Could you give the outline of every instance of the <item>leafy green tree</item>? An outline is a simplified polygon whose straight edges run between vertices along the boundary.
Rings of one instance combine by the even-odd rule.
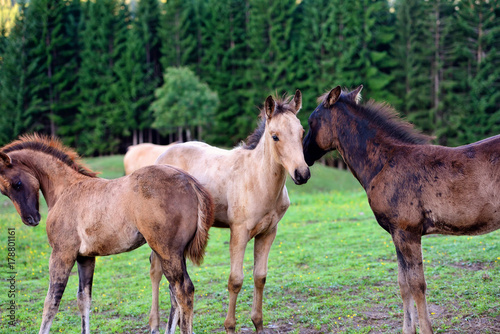
[[[176,129],[178,130],[178,140],[182,141],[183,135],[183,130],[186,130],[187,141],[191,140],[191,129],[196,127],[198,134],[198,139],[201,140],[203,128],[207,127],[211,124],[214,112],[217,108],[218,100],[217,94],[211,91],[207,84],[201,82],[189,68],[167,68],[164,78],[164,84],[159,88],[155,92],[156,99],[151,106],[154,116],[154,121],[153,126],[164,134]]]

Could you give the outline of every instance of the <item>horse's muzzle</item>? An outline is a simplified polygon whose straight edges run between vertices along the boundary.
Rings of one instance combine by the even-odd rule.
[[[26,216],[22,218],[24,224],[30,226],[36,226],[39,224],[41,217],[38,211],[34,218],[32,215]]]
[[[305,184],[311,176],[310,171],[308,167],[307,167],[303,169],[302,170],[298,169],[295,170],[293,179],[296,185],[297,184],[298,185]]]

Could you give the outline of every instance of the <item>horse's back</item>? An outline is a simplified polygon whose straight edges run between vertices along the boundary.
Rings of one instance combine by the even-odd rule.
[[[79,235],[80,243],[80,254],[90,256],[115,254],[134,249],[148,241],[160,242],[175,235],[177,240],[186,244],[195,233],[198,213],[198,198],[192,186],[193,179],[185,173],[173,167],[152,165],[140,169],[129,175],[114,180],[98,179],[88,179],[69,188],[50,212],[47,221],[47,229],[58,230],[64,223],[64,229],[70,228]]]
[[[153,165],[157,158],[167,149],[169,145],[159,145],[148,143],[141,144],[135,145],[129,147],[124,157],[124,161],[125,173],[128,175],[142,167]]]

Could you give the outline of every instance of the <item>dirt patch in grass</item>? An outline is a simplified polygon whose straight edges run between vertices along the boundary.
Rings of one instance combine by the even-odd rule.
[[[484,270],[493,268],[492,267],[492,263],[490,262],[472,262],[468,263],[454,263],[448,264],[449,266],[460,269],[464,269],[472,271]]]

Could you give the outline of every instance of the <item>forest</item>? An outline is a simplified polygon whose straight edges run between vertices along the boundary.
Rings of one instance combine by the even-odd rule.
[[[37,132],[58,136],[86,156],[123,153],[128,145],[144,142],[162,143],[197,138],[215,145],[235,146],[257,126],[259,108],[269,94],[293,94],[297,88],[303,92],[303,107],[299,115],[306,129],[308,115],[315,109],[317,96],[338,85],[351,89],[363,84],[363,102],[372,99],[389,103],[420,130],[435,137],[435,144],[454,146],[476,141],[500,133],[500,0],[364,0],[354,1],[332,0],[146,0],[127,2],[120,0],[47,0],[15,1],[1,0],[0,21],[0,145],[4,145],[24,133]],[[170,82],[170,90],[162,90]]]

